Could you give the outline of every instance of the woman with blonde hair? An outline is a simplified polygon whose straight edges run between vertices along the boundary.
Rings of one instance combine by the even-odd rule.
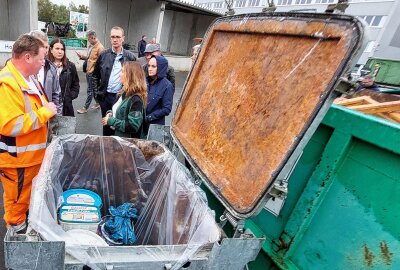
[[[136,62],[126,62],[123,67],[120,76],[120,81],[123,85],[123,87],[119,93],[119,99],[113,106],[112,111],[108,111],[106,115],[102,120],[103,126],[107,125],[114,129],[115,129],[115,136],[138,138],[143,137],[143,126],[145,115],[145,111],[147,100],[147,86],[144,72],[140,64]]]

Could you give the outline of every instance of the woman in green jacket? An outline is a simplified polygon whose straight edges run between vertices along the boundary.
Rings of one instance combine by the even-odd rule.
[[[143,122],[147,99],[147,86],[144,71],[138,62],[126,62],[123,67],[120,76],[120,81],[123,85],[123,87],[119,93],[120,96],[117,102],[113,105],[112,111],[108,111],[106,115],[102,120],[102,124],[110,126],[115,130],[115,136],[138,138],[142,137],[143,131]]]

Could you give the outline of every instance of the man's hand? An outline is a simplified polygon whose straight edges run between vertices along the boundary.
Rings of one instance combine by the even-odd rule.
[[[45,104],[42,106],[50,110],[54,116],[57,112],[57,109],[55,104],[52,102],[50,102]]]
[[[84,57],[85,56],[80,53],[81,52],[75,51],[80,60],[85,60]]]

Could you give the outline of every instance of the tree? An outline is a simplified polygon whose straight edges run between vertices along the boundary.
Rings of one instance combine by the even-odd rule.
[[[79,5],[78,10],[78,12],[82,13],[89,14],[89,7],[85,5]]]
[[[53,20],[54,10],[54,4],[53,4],[48,0],[39,0],[38,3],[38,17],[39,21],[49,22]]]
[[[78,12],[81,13],[89,14],[89,7],[85,5],[79,5],[77,8],[76,5],[72,2],[70,2],[69,6],[69,10],[72,11]]]
[[[39,21],[50,22],[65,23],[69,22],[70,15],[70,11],[74,11],[88,14],[89,10],[88,6],[82,5],[77,6],[71,2],[67,8],[65,5],[61,5],[53,4],[48,0],[38,0],[38,17]]]
[[[69,5],[68,9],[71,11],[73,11],[77,12],[77,8],[75,4],[72,2],[70,2]]]
[[[54,21],[58,23],[68,23],[70,18],[70,14],[68,8],[64,5],[57,6],[56,4],[57,8],[57,11],[56,9],[55,15],[53,18]]]

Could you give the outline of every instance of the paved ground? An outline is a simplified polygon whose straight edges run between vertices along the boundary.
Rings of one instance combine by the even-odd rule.
[[[85,114],[76,114],[77,120],[77,128],[76,133],[84,134],[101,135],[102,131],[101,120],[101,114],[100,109],[95,110],[91,109]],[[182,92],[183,85],[185,81],[187,76],[187,72],[176,72],[176,87],[175,91],[174,100],[173,112],[167,117],[166,124],[170,124],[172,116],[175,110],[177,102]],[[75,110],[79,108],[83,107],[86,99],[86,92],[87,86],[85,74],[81,72],[79,73],[80,83],[80,93],[78,98],[73,103]],[[0,268],[1,270],[5,269],[4,256],[4,246],[0,244]],[[0,217],[0,238],[4,240],[5,230],[5,225],[4,220]],[[3,210],[3,199],[1,195],[0,200],[0,216],[2,217],[4,213]],[[0,192],[2,195],[3,191],[2,185],[0,185]]]

